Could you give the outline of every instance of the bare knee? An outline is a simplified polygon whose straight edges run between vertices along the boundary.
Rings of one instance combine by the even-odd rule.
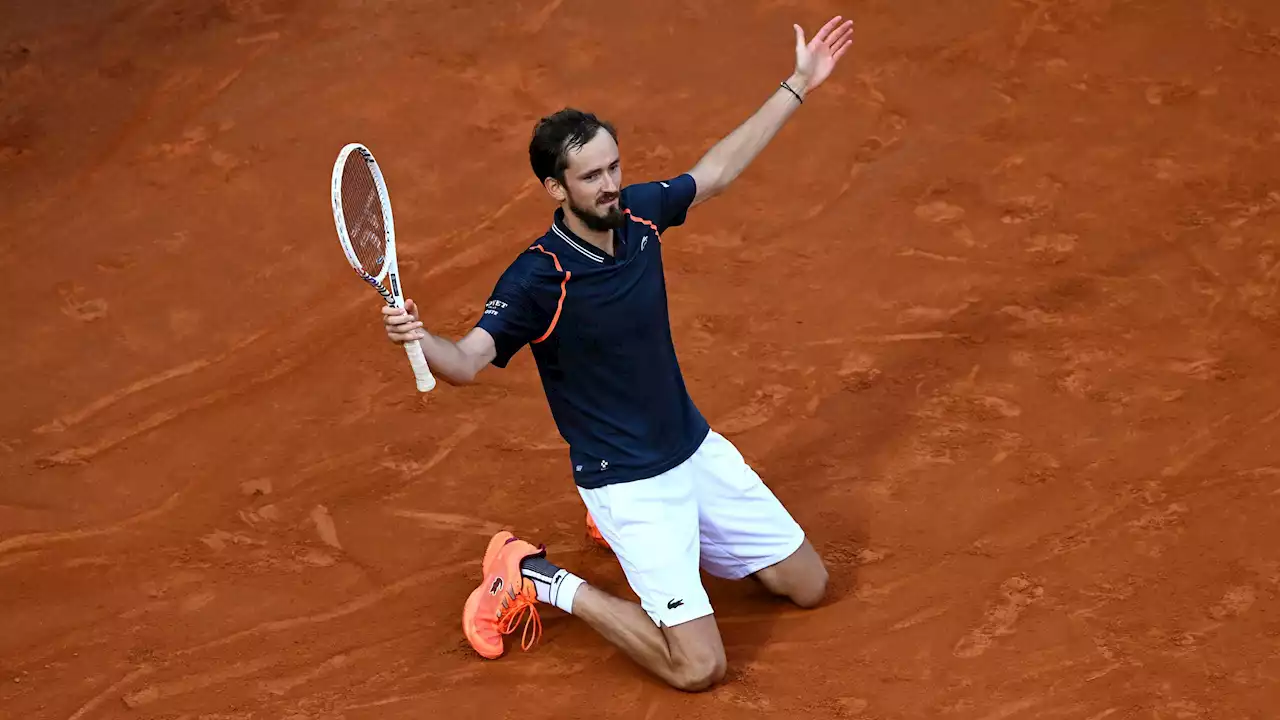
[[[814,608],[821,604],[826,595],[829,579],[829,575],[824,563],[807,539],[798,550],[785,560],[756,574],[756,578],[775,595],[786,598],[796,605],[803,608]]]
[[[802,608],[811,609],[819,606],[826,597],[829,578],[828,572],[824,566],[820,566],[811,572],[802,582],[798,582],[787,593],[788,598],[796,605]]]
[[[687,692],[700,692],[708,690],[724,679],[727,668],[727,661],[722,654],[709,653],[686,660],[676,667],[670,682],[674,688]]]
[[[700,692],[711,688],[724,678],[727,664],[723,642],[718,629],[714,615],[708,615],[674,627],[664,628],[670,651],[670,663],[662,675],[671,686],[687,692]]]

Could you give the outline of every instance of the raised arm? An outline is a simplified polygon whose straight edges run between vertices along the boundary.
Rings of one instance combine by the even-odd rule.
[[[694,206],[722,192],[766,146],[807,95],[825,81],[852,42],[852,21],[841,23],[842,17],[836,16],[826,23],[809,43],[805,43],[803,30],[796,24],[796,67],[793,73],[752,116],[710,149],[690,171],[697,185]]]

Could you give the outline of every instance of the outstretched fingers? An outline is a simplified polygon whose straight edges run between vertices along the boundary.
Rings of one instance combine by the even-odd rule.
[[[853,41],[851,37],[845,39],[842,43],[835,47],[833,54],[833,58],[836,62],[842,57],[852,44]]]
[[[853,26],[852,21],[847,21],[838,28],[829,33],[824,43],[833,53],[839,52],[846,47],[852,42]]]
[[[818,44],[827,44],[827,40],[842,18],[842,16],[838,15],[828,21],[814,36],[812,42]]]

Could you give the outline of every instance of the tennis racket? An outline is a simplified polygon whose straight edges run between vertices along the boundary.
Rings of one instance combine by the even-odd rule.
[[[393,215],[388,193],[382,173],[370,150],[362,144],[350,143],[343,147],[335,161],[332,177],[331,197],[336,228],[344,254],[355,272],[379,293],[389,306],[404,308],[403,296],[398,274]],[[420,393],[434,389],[436,383],[418,341],[404,343]]]

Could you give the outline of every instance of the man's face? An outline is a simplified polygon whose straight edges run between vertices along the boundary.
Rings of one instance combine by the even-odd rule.
[[[620,206],[621,175],[619,149],[613,137],[605,129],[599,129],[592,139],[579,148],[569,150],[563,188],[568,207],[588,228],[599,231],[611,230],[622,226],[625,221]]]

